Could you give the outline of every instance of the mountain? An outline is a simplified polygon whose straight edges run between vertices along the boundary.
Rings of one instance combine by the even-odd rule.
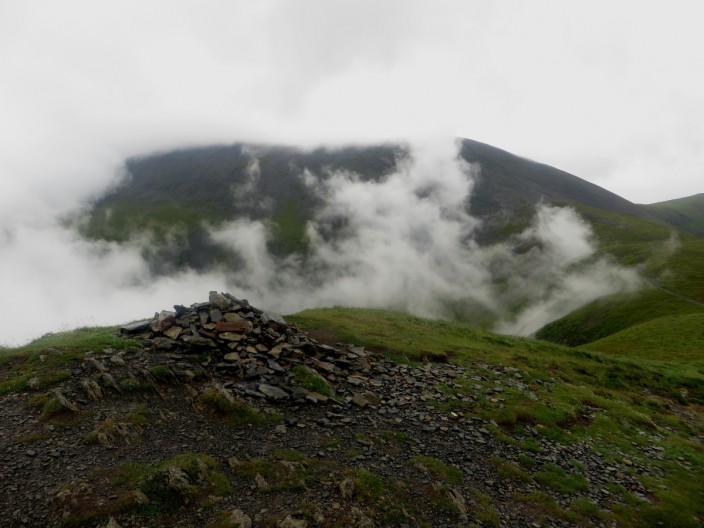
[[[335,170],[352,172],[365,180],[378,181],[397,169],[411,153],[406,145],[385,145],[305,150],[289,147],[236,144],[232,145],[181,150],[132,159],[126,162],[126,176],[123,182],[95,202],[82,229],[86,237],[122,241],[148,228],[163,236],[166,230],[176,225],[185,228],[184,245],[193,247],[171,260],[199,269],[206,267],[208,258],[217,259],[217,250],[208,245],[207,238],[198,223],[203,220],[215,224],[238,217],[272,220],[277,227],[275,241],[270,248],[280,255],[301,249],[303,224],[310,219],[321,202],[299,178],[305,169],[315,177],[324,179]],[[606,190],[573,175],[479,142],[463,138],[459,154],[466,161],[479,165],[480,171],[467,207],[469,212],[485,221],[479,239],[489,242],[506,234],[506,224],[515,221],[522,224],[539,202],[587,206],[614,213],[629,215],[659,224],[668,224],[661,217]]]
[[[210,231],[240,217],[263,222],[269,234],[267,249],[277,263],[293,255],[304,268],[310,243],[305,226],[325,207],[325,198],[310,182],[327,182],[337,173],[353,174],[362,182],[382,182],[403,169],[414,154],[408,144],[306,149],[279,146],[235,144],[166,152],[127,160],[124,180],[93,203],[86,216],[74,224],[88,238],[123,242],[149,234],[148,243],[142,245],[142,253],[156,275],[164,275],[188,268],[204,272],[215,267],[238,268],[242,262],[239,253],[212,240]],[[467,213],[482,220],[473,237],[481,247],[509,240],[529,226],[537,203],[569,205],[589,222],[598,242],[599,252],[622,265],[637,268],[648,284],[638,292],[597,299],[551,323],[537,333],[538,337],[574,346],[586,345],[645,322],[700,311],[704,302],[704,240],[700,236],[703,195],[645,206],[638,205],[571,174],[476,141],[462,139],[458,156],[477,167],[473,190],[465,206]],[[497,317],[468,298],[450,303],[445,315],[489,327]],[[492,270],[495,292],[505,291],[514,270],[497,266]],[[334,240],[346,232],[344,217],[330,219],[327,236]],[[529,255],[535,242],[513,241],[510,252]],[[516,312],[532,300],[518,296],[509,309]],[[311,279],[316,281],[321,269],[311,269]]]

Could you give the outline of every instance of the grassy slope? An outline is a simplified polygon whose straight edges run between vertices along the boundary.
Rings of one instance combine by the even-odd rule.
[[[651,204],[645,205],[643,207],[667,221],[679,227],[683,230],[699,236],[704,236],[704,193],[688,197]]]
[[[606,462],[636,476],[654,495],[653,502],[644,502],[619,485],[610,486],[609,491],[617,500],[610,511],[598,511],[599,515],[616,521],[619,526],[655,526],[675,520],[678,526],[695,526],[704,520],[704,451],[698,437],[704,434],[704,373],[689,353],[674,354],[667,363],[640,357],[638,362],[529,339],[501,336],[469,327],[464,324],[427,320],[403,314],[376,310],[335,308],[304,311],[287,318],[321,339],[353,343],[377,350],[398,361],[416,363],[427,358],[471,366],[476,376],[456,379],[462,389],[438,383],[437,390],[476,396],[479,385],[482,393],[499,384],[504,390],[494,398],[457,398],[445,409],[488,420],[496,441],[516,445],[527,463],[540,444],[521,440],[524,428],[531,427],[545,437],[561,443],[582,442],[605,458]],[[134,342],[115,335],[115,328],[102,328],[48,335],[21,348],[0,350],[0,387],[3,393],[28,389],[32,377],[40,380],[36,389],[46,389],[72,375],[70,365],[91,350],[118,349],[134,346]],[[526,392],[505,383],[507,375],[531,387],[534,398],[526,398]],[[553,504],[550,514],[573,515]],[[547,477],[536,469],[532,478],[539,480]],[[652,457],[652,448],[660,450],[661,457]],[[523,501],[540,500],[538,496]]]
[[[598,299],[591,303],[546,326],[537,333],[539,338],[574,346],[590,343],[640,324],[661,318],[694,313],[704,313],[704,307],[691,301],[704,302],[704,240],[685,233],[675,231],[636,218],[580,206],[578,211],[592,224],[601,252],[610,254],[621,264],[638,268],[649,282],[641,291],[631,294],[619,294]],[[677,338],[686,342],[688,336],[684,334]]]
[[[463,407],[459,402],[456,409],[471,415],[493,420],[497,425],[493,430],[498,441],[513,441],[504,432],[535,426],[544,436],[566,443],[583,441],[616,465],[625,458],[651,468],[642,475],[643,482],[656,494],[656,506],[627,498],[628,507],[614,506],[613,517],[622,526],[652,526],[677,519],[678,525],[692,525],[690,515],[695,514],[701,523],[704,519],[704,452],[696,435],[704,434],[704,369],[693,350],[673,354],[666,363],[641,356],[635,361],[528,339],[500,336],[458,323],[426,320],[399,313],[362,309],[333,308],[305,311],[287,318],[322,338],[364,345],[399,361],[416,362],[427,358],[467,365],[483,366],[480,384],[492,386],[492,372],[512,367],[523,382],[537,388],[538,400],[530,400],[520,391],[506,390],[500,406],[483,399]],[[665,449],[663,461],[648,459],[647,445]],[[476,387],[477,379],[462,380],[469,394]],[[613,493],[628,493],[614,488]]]
[[[700,371],[704,373],[704,310],[698,312],[662,317],[633,326],[604,338],[583,346],[583,348],[610,354],[620,354],[628,357],[671,362],[684,362],[697,365]]]
[[[117,336],[118,327],[102,327],[100,328],[83,328],[68,332],[48,334],[22,347],[9,349],[0,348],[0,395],[13,391],[24,390],[30,388],[30,380],[36,380],[31,386],[35,389],[41,389],[62,381],[71,375],[67,368],[76,360],[84,357],[88,351],[100,351],[107,348],[119,350],[136,346],[133,340]]]

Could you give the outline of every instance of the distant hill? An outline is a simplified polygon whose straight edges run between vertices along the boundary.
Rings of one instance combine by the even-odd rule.
[[[700,193],[689,197],[682,198],[651,204],[640,206],[644,209],[657,216],[669,224],[673,225],[684,231],[686,231],[700,237],[704,237],[704,193]]]
[[[129,159],[125,166],[127,175],[124,181],[94,203],[82,231],[87,238],[123,241],[148,228],[159,237],[179,226],[182,248],[189,248],[177,255],[157,252],[150,261],[163,272],[174,271],[163,262],[203,269],[221,256],[208,240],[200,224],[203,220],[213,225],[239,217],[271,220],[275,227],[270,251],[281,256],[304,249],[303,227],[320,205],[319,199],[306,187],[300,177],[304,170],[316,178],[325,179],[331,172],[341,170],[353,172],[363,179],[378,180],[397,169],[400,162],[410,155],[409,146],[389,144],[359,147],[304,149],[280,146],[235,144],[182,150]],[[538,202],[587,206],[609,212],[627,215],[658,224],[668,224],[663,218],[600,187],[561,170],[520,157],[500,149],[468,139],[462,139],[460,157],[479,165],[480,170],[468,207],[469,213],[484,220],[479,242],[490,243],[524,227]]]

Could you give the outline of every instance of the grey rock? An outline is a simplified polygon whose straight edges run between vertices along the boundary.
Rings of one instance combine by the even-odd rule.
[[[175,323],[176,313],[171,311],[162,311],[156,315],[156,316],[151,322],[150,326],[153,332],[162,332],[168,329]]]
[[[353,480],[349,478],[346,478],[340,482],[339,487],[341,493],[342,499],[351,499],[354,493],[355,485]]]
[[[190,335],[186,335],[181,338],[181,340],[193,346],[202,347],[214,347],[215,343],[211,339],[205,338],[201,336]]]
[[[229,523],[239,528],[252,528],[252,521],[251,517],[246,514],[240,509],[234,509],[230,514],[228,518]]]
[[[279,324],[283,325],[287,324],[282,316],[274,312],[265,311],[262,314],[260,319],[263,324],[267,324],[272,321]]]
[[[163,332],[166,336],[172,339],[176,340],[179,336],[181,334],[182,330],[183,329],[178,326],[173,326]]]
[[[289,394],[285,391],[277,387],[271,385],[265,384],[260,384],[257,389],[263,394],[269,398],[277,400],[289,399]]]
[[[353,505],[350,511],[353,523],[353,528],[374,528],[375,526],[374,521],[368,516],[359,508]]]
[[[52,392],[59,403],[63,408],[75,412],[79,411],[77,405],[69,400],[63,395],[59,389],[56,389]]]
[[[301,519],[294,519],[291,515],[289,515],[277,524],[278,528],[308,528],[308,521]]]
[[[255,476],[255,483],[257,487],[261,490],[267,490],[269,489],[269,485],[264,476],[259,473],[258,472]]]
[[[106,524],[104,528],[122,528],[120,524],[116,521],[114,517],[111,516],[109,519],[108,523]]]
[[[211,305],[219,309],[224,312],[231,306],[231,302],[228,298],[221,294],[215,291],[211,291],[209,294],[209,301]]]
[[[91,379],[84,379],[80,381],[80,385],[86,393],[89,398],[94,401],[100,401],[103,397],[103,393],[100,385]]]
[[[125,325],[120,328],[120,332],[124,334],[131,334],[140,333],[145,331],[149,329],[152,321],[148,319],[144,320],[138,321]]]

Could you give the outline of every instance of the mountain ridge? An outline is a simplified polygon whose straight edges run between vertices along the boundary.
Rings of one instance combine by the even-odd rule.
[[[267,249],[276,262],[284,262],[292,255],[305,266],[309,243],[306,226],[324,206],[323,198],[308,188],[301,175],[322,183],[338,170],[367,182],[382,182],[414,156],[409,145],[389,144],[367,146],[303,149],[287,146],[233,144],[185,149],[127,160],[128,178],[95,202],[80,230],[88,238],[122,242],[148,231],[153,237],[142,253],[157,277],[188,269],[204,271],[217,267],[237,267],[242,263],[237,253],[214,242],[209,231],[239,218],[261,222],[269,234]],[[688,251],[666,249],[672,234],[687,223],[681,217],[667,216],[652,207],[635,204],[579,177],[474,140],[461,139],[457,156],[479,168],[464,212],[482,221],[471,236],[482,246],[514,240],[532,221],[537,203],[569,205],[590,223],[602,254],[612,254],[620,264],[640,269],[652,280],[663,278],[663,287],[688,297],[687,278],[699,280],[696,268],[671,259],[699,256],[698,242],[684,231],[678,236]],[[582,318],[540,332],[541,337],[579,345],[592,336],[605,338],[604,332],[620,331],[651,316],[632,306],[644,297],[654,308],[658,305],[675,306],[670,301],[646,293],[618,306],[602,329],[585,328]],[[481,315],[474,305],[451,306],[452,313],[481,325],[490,325],[493,315]],[[334,218],[325,235],[334,238],[339,230],[344,231],[344,218]],[[538,246],[530,240],[509,246],[514,253],[526,252]],[[623,309],[633,314],[625,318],[616,312]],[[505,280],[507,271],[499,271],[498,281]],[[682,275],[676,281],[670,267]],[[691,310],[677,305],[676,310]]]

